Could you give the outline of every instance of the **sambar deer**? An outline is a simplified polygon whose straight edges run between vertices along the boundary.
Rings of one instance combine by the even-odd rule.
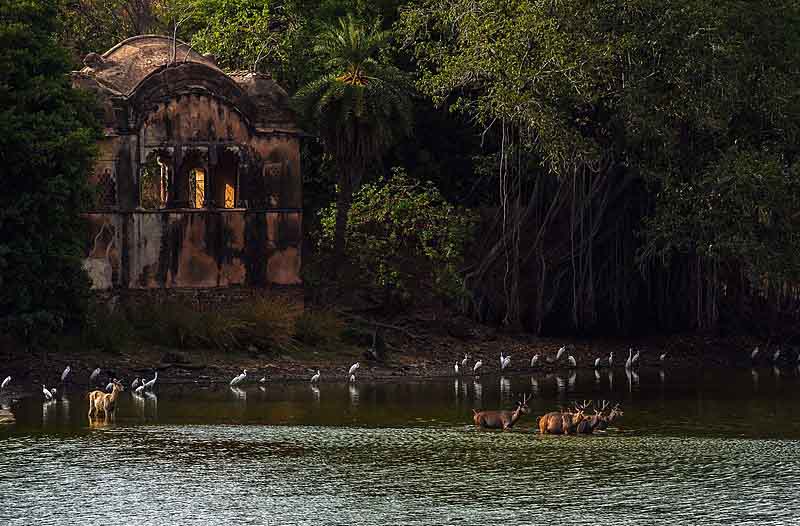
[[[120,392],[124,391],[123,385],[116,379],[112,379],[112,393],[106,393],[100,390],[94,390],[88,394],[89,404],[88,418],[91,420],[93,416],[99,418],[99,414],[102,412],[106,420],[113,418],[116,407],[116,401]]]
[[[539,429],[541,434],[575,434],[579,426],[585,417],[583,412],[589,404],[587,401],[582,405],[576,403],[576,412],[567,411],[559,412],[551,412],[544,415],[538,419]]]
[[[598,424],[597,429],[604,430],[608,428],[611,423],[618,417],[624,415],[624,412],[620,409],[620,405],[616,404],[607,416],[601,416],[600,421]]]
[[[482,428],[499,429],[507,430],[512,428],[523,414],[529,414],[530,410],[527,404],[530,398],[524,394],[522,401],[518,401],[516,409],[513,411],[504,410],[484,411],[478,411],[473,409],[474,416],[473,417],[475,425]]]
[[[592,434],[594,430],[599,428],[601,422],[603,422],[605,417],[604,412],[608,407],[609,403],[603,399],[601,406],[595,409],[595,414],[592,416],[588,416],[579,423],[577,429],[577,433],[582,434]]]

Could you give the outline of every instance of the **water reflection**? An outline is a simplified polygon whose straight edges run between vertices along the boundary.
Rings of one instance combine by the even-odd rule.
[[[531,391],[534,396],[537,397],[540,395],[540,388],[539,383],[536,377],[535,376],[531,376],[530,380],[531,386]]]
[[[230,386],[229,388],[231,393],[238,399],[244,401],[246,401],[247,397],[247,393],[244,389],[237,387]]]
[[[359,391],[357,386],[353,383],[348,383],[348,389],[350,404],[353,407],[357,407],[359,404]]]
[[[477,407],[480,407],[482,403],[482,396],[483,388],[479,378],[475,377],[473,381],[473,386],[474,402]]]
[[[501,377],[499,382],[500,396],[500,400],[504,403],[510,401],[511,395],[511,382],[509,378],[505,377]]]

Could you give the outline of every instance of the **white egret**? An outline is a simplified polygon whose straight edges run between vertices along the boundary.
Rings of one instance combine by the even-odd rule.
[[[665,361],[668,354],[668,353],[664,352],[666,353],[662,353],[659,358],[660,362],[664,363],[663,362]]]
[[[625,363],[625,367],[626,369],[630,369],[632,365],[632,348],[629,348],[629,356]]]
[[[0,385],[0,389],[3,389],[7,387],[11,380],[11,376],[7,376]]]
[[[613,367],[613,359],[614,353],[612,352],[614,351],[610,352],[608,360],[609,367]]]
[[[599,357],[595,359],[594,366],[595,368],[599,368],[600,366],[601,359]]]
[[[66,378],[67,378],[71,371],[71,367],[68,365],[63,371],[61,375],[61,381],[62,383],[65,382]]]
[[[571,355],[568,356],[568,361],[570,365],[570,367],[576,367],[576,362],[575,358]]]
[[[534,367],[538,365],[539,358],[539,354],[537,352],[531,359],[530,363],[530,367]]]
[[[640,354],[639,350],[637,350],[637,351],[633,356],[631,363],[633,365],[637,364],[638,360],[639,360]]]
[[[562,356],[566,350],[564,346],[562,346],[558,351],[556,355],[556,361],[560,360]]]
[[[773,362],[777,362],[780,357],[781,353],[781,351],[782,350],[778,349],[774,352],[772,360]]]
[[[757,357],[759,354],[760,350],[758,346],[756,346],[754,350],[751,353],[750,357],[752,361],[755,361]]]
[[[109,382],[106,387],[106,391],[110,393],[113,389],[114,385],[114,382]]]
[[[465,353],[463,360],[461,361],[461,365],[462,369],[466,370],[469,357],[469,354]]]
[[[236,386],[240,384],[244,381],[247,376],[247,369],[243,369],[243,372],[239,375],[233,378],[230,382],[230,386]]]
[[[138,376],[132,383],[130,387],[133,390],[140,386],[140,379]]]
[[[91,374],[89,380],[90,384],[95,382],[101,371],[101,370],[98,366]]]
[[[479,359],[474,365],[473,368],[473,373],[477,375],[478,371],[482,366],[483,365],[482,360]]]
[[[144,390],[152,390],[157,380],[158,376],[158,371],[155,371],[155,374],[153,379],[143,384]]]
[[[134,389],[134,393],[141,396],[144,392],[145,388],[145,384],[143,384]]]
[[[459,364],[457,361],[454,366],[454,369],[455,375],[459,375],[460,370],[459,368]]]
[[[49,391],[43,383],[42,386],[42,392],[44,396],[46,401],[50,401],[54,399],[55,388],[52,393],[50,390]]]
[[[259,383],[263,384],[267,382],[267,381],[266,377],[262,377],[259,381]]]
[[[503,366],[505,358],[503,352],[502,353],[501,351],[499,360],[501,369],[503,369]]]
[[[360,362],[356,362],[349,368],[348,375],[353,375],[360,366]]]
[[[503,370],[509,366],[511,360],[511,356],[510,355],[506,355],[503,359],[501,363],[501,370]]]
[[[312,383],[316,383],[319,381],[321,374],[319,370],[317,370],[317,372],[311,377],[310,382]]]

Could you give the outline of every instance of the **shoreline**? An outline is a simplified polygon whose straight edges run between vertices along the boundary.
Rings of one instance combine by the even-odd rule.
[[[578,370],[594,370],[594,359],[601,356],[606,371],[608,354],[614,351],[614,369],[623,369],[628,347],[641,350],[640,368],[685,368],[690,367],[713,368],[751,367],[750,352],[759,342],[743,338],[713,338],[697,335],[683,335],[626,341],[614,340],[572,340],[499,334],[469,339],[430,334],[423,337],[387,339],[387,354],[384,362],[365,359],[365,349],[354,348],[334,350],[309,348],[293,355],[256,354],[251,352],[192,351],[161,348],[141,348],[134,351],[114,354],[90,350],[71,353],[50,354],[45,362],[42,355],[15,355],[0,367],[0,377],[12,376],[12,381],[0,395],[0,399],[40,394],[40,384],[59,387],[61,373],[68,364],[71,368],[70,385],[88,387],[88,376],[95,367],[101,367],[100,382],[104,385],[111,377],[120,379],[127,388],[136,377],[150,379],[158,369],[160,383],[180,385],[197,384],[226,384],[244,369],[248,369],[248,383],[257,385],[263,376],[267,383],[290,383],[308,381],[317,370],[321,370],[323,383],[332,379],[347,383],[347,370],[356,360],[362,365],[357,373],[358,380],[379,382],[455,378],[454,364],[469,353],[468,372],[457,375],[463,378],[474,377],[471,369],[477,358],[483,361],[479,376],[515,376],[536,373],[566,373],[574,369],[565,360],[570,353],[576,358]],[[800,363],[795,351],[784,352],[778,364],[781,368],[797,367]],[[762,351],[755,366],[771,365],[772,349]],[[500,351],[511,356],[511,362],[505,373],[499,368]],[[553,360],[560,346],[570,346],[558,364]],[[539,366],[530,368],[530,358],[539,353]],[[658,360],[662,351],[668,354],[663,364]]]

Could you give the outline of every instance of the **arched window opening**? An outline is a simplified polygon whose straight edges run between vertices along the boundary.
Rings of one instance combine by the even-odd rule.
[[[147,209],[159,209],[165,207],[168,199],[169,177],[169,169],[170,161],[168,152],[154,151],[148,154],[140,172],[140,207]]]
[[[226,149],[220,153],[213,173],[214,181],[214,193],[213,200],[216,205],[226,209],[240,207],[239,184],[239,157],[236,151]]]
[[[182,160],[180,173],[182,174],[183,184],[183,198],[177,206],[183,206],[191,208],[203,208],[207,206],[209,197],[207,191],[209,181],[207,176],[208,172],[206,162],[206,155],[204,151],[194,150],[185,152]]]
[[[193,208],[202,208],[205,204],[205,194],[206,182],[205,171],[200,168],[192,168],[189,173],[190,197],[190,203]]]

